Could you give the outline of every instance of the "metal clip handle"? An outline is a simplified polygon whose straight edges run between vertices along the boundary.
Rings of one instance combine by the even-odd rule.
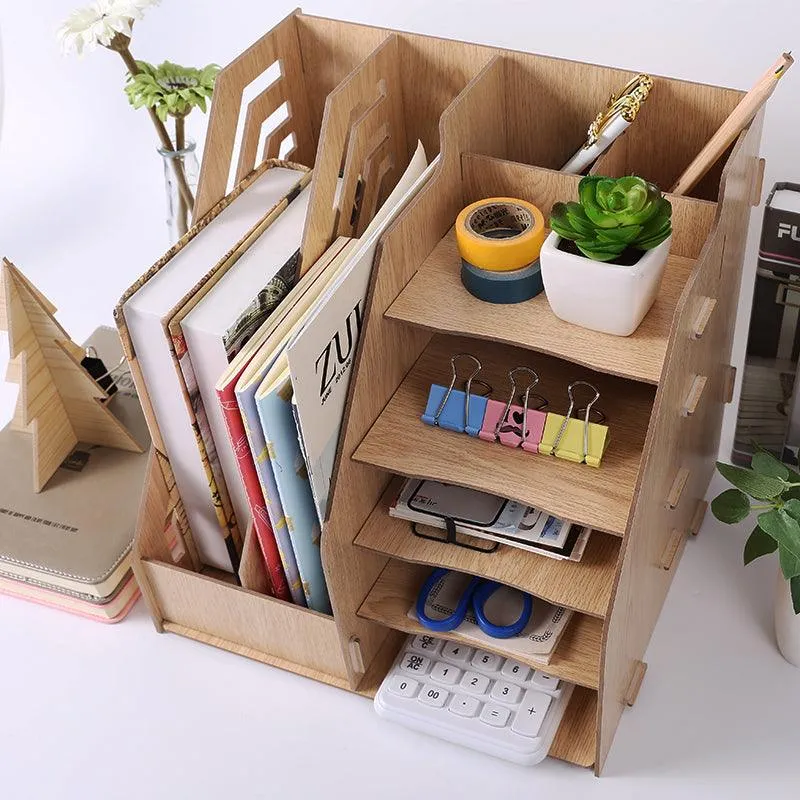
[[[528,421],[527,417],[529,400],[531,390],[539,383],[539,376],[534,370],[526,367],[521,366],[513,369],[508,373],[509,380],[511,385],[511,392],[503,413],[495,427],[495,439],[498,438],[504,427],[508,425],[508,416],[515,397],[517,393],[517,384],[514,376],[518,373],[526,373],[531,376],[530,381],[524,386],[523,403],[523,417],[521,442],[526,442],[528,435]]]
[[[447,390],[442,399],[434,416],[434,425],[438,425],[438,421],[455,386],[458,376],[458,363],[459,359],[465,359],[473,363],[475,366],[474,370],[469,374],[465,382],[465,425],[469,420],[469,409],[471,386],[473,380],[478,374],[482,368],[481,362],[473,355],[466,353],[460,353],[455,355],[450,359],[452,375],[451,381]],[[491,392],[491,387],[483,381],[478,382],[487,387]]]
[[[555,439],[552,452],[555,455],[561,440],[566,430],[575,406],[574,389],[579,386],[584,386],[592,390],[595,394],[592,400],[585,406],[584,411],[583,446],[582,461],[585,461],[588,452],[590,415],[594,404],[600,397],[600,392],[595,386],[585,381],[576,381],[568,385],[569,407],[559,431]]]

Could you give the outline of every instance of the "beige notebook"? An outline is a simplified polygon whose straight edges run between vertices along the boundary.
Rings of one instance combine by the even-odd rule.
[[[130,567],[130,553],[148,456],[104,447],[78,445],[40,494],[34,493],[31,486],[32,460],[32,440],[29,434],[12,430],[7,426],[0,433],[3,470],[0,476],[0,577],[34,583],[44,588],[104,599],[114,595]],[[129,374],[123,371],[117,381],[118,390],[108,402],[110,410],[124,423],[145,450],[149,450],[150,440],[145,420]],[[121,348],[117,332],[111,328],[100,328],[86,343],[94,346],[106,366],[112,369],[121,359]]]

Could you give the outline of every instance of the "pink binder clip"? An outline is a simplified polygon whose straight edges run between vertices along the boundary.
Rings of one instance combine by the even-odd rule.
[[[508,373],[512,391],[506,404],[489,399],[482,428],[479,434],[480,438],[489,441],[498,441],[507,446],[514,448],[521,447],[529,452],[537,453],[544,429],[546,414],[540,410],[547,405],[547,401],[539,395],[532,395],[541,401],[537,409],[528,409],[531,398],[531,391],[539,381],[538,373],[526,367],[518,367]],[[523,390],[522,406],[512,404],[517,392],[515,373],[526,372],[532,377]]]

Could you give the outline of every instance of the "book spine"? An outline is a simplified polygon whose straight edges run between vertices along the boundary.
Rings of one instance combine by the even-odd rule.
[[[247,439],[246,433],[234,391],[235,381],[231,381],[223,390],[218,390],[217,394],[223,413],[227,430],[246,492],[247,498],[252,510],[254,528],[265,562],[275,597],[292,603],[291,592],[283,568],[275,536],[269,519],[254,462]]]

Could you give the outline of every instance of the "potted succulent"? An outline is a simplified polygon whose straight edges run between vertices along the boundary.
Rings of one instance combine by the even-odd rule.
[[[655,301],[671,243],[671,205],[655,185],[635,176],[612,178],[591,175],[583,178],[579,185],[579,202],[555,203],[550,218],[551,232],[542,247],[540,261],[545,292],[553,312],[565,321],[594,330],[624,336],[634,332]]]
[[[726,524],[736,524],[748,517],[752,511],[758,511],[757,524],[747,540],[744,549],[744,563],[747,564],[762,556],[778,552],[780,570],[775,601],[775,627],[778,646],[785,659],[800,668],[800,474],[790,469],[768,452],[758,450],[753,457],[750,470],[718,462],[717,469],[733,486],[716,497],[711,504],[712,512],[717,519]],[[758,502],[751,505],[751,498]]]

